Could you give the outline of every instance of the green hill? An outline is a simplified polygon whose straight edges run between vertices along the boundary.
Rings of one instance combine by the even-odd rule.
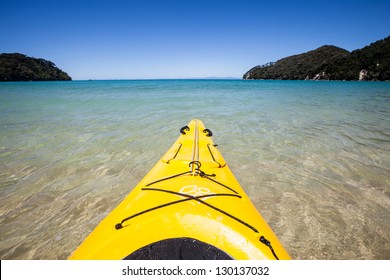
[[[22,54],[16,53],[10,54],[4,53],[0,55],[0,81],[43,81],[66,80],[71,80],[71,78],[68,74],[57,68],[53,62],[42,59],[32,58]]]
[[[274,63],[268,63],[265,65],[257,66],[251,69],[243,75],[243,79],[270,79],[293,80],[377,80],[381,81],[390,80],[390,36],[361,49],[350,52],[346,50],[333,46],[323,46],[315,50],[281,59]]]

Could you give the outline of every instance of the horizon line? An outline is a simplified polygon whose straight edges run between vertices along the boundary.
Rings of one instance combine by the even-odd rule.
[[[178,78],[172,77],[174,78],[99,78],[93,79],[95,78],[79,79],[73,79],[70,81],[106,81],[110,80],[114,81],[129,80],[242,80],[242,77],[194,77]]]

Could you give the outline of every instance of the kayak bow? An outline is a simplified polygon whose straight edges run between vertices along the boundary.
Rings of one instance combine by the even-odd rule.
[[[212,132],[204,126],[200,120],[192,120],[188,125],[180,129],[181,135],[174,144],[122,202],[107,216],[72,254],[68,259],[291,259],[276,236],[256,209],[236,179],[211,138]]]

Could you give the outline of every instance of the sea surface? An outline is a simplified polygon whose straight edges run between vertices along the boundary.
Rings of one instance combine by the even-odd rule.
[[[214,134],[214,140],[237,178],[251,199],[294,259],[390,259],[390,82],[260,81],[227,80],[132,80],[128,81],[89,81],[0,83],[0,259],[66,259],[103,218],[127,195],[179,136],[179,129],[194,118],[201,119]]]

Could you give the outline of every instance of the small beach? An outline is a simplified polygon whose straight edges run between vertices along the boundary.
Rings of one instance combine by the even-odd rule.
[[[293,259],[390,259],[390,82],[264,81],[220,80],[113,80],[108,81],[33,82],[0,83],[0,259],[66,259],[95,227],[136,185],[178,137],[180,128],[195,118],[201,119],[207,127],[213,131],[213,137],[226,161],[256,207],[277,235]]]

